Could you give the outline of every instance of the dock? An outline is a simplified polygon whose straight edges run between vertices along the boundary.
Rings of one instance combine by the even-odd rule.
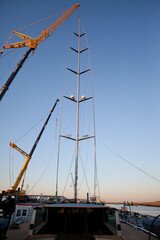
[[[122,231],[122,236],[124,240],[148,240],[149,237],[147,233],[144,232],[134,228],[133,227],[128,225],[124,223],[121,223]],[[28,221],[19,225],[19,229],[9,229],[7,233],[7,240],[26,240],[28,235],[29,227],[30,222]],[[151,235],[150,240],[155,240],[159,239]]]
[[[6,234],[7,240],[25,240],[27,238],[29,230],[30,221],[27,221],[19,225],[19,229],[9,229],[7,232],[7,236]]]

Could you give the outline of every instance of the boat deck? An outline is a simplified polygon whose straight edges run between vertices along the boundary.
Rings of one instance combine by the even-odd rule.
[[[132,227],[124,223],[121,223],[122,231],[122,236],[124,240],[148,240],[148,234],[139,230],[135,229]],[[21,227],[18,229],[9,229],[7,233],[7,239],[10,240],[26,240],[28,234],[30,221],[23,223],[19,225]],[[151,236],[150,240],[157,240],[158,238]]]
[[[149,239],[149,235],[148,234],[144,232],[134,228],[134,227],[131,226],[126,224],[127,223],[121,223],[122,235],[123,239],[126,240],[147,240]],[[152,237],[151,235],[150,240],[156,240],[159,238],[157,238],[153,236]]]

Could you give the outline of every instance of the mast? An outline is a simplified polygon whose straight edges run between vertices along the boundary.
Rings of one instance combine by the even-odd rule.
[[[77,191],[78,175],[78,146],[79,130],[79,89],[80,73],[80,15],[79,18],[79,27],[78,44],[78,63],[77,80],[77,112],[76,129],[76,149],[75,166],[75,178],[74,195],[74,199],[76,203],[77,201]]]
[[[75,141],[75,168],[74,187],[74,200],[75,204],[77,201],[77,197],[78,177],[78,170],[79,150],[79,141],[86,140],[93,138],[95,138],[95,128],[94,131],[94,136],[84,135],[83,137],[79,137],[79,110],[80,104],[82,104],[86,101],[93,99],[93,93],[92,91],[92,96],[88,97],[82,96],[81,99],[79,95],[80,93],[80,75],[86,73],[92,69],[86,69],[82,71],[80,71],[80,54],[88,50],[88,48],[80,49],[80,44],[81,36],[82,38],[85,34],[86,33],[81,33],[81,21],[79,16],[79,29],[78,33],[74,33],[77,38],[78,36],[78,49],[75,49],[72,47],[69,48],[74,51],[77,55],[78,53],[78,66],[77,71],[67,67],[67,70],[71,71],[72,73],[77,75],[77,95],[75,99],[74,95],[69,96],[71,97],[63,95],[63,97],[75,103],[76,103],[76,133],[75,138],[68,134],[67,135],[63,135],[59,134],[59,144],[58,148],[57,167],[56,187],[56,195],[57,197],[58,189],[58,171],[59,161],[60,141],[60,137],[62,137],[72,141]],[[95,187],[94,189],[94,196],[95,194]],[[61,122],[60,124],[60,130],[61,128]],[[62,103],[63,105],[63,100]],[[61,117],[62,119],[62,114]],[[96,145],[95,143],[94,146]],[[95,160],[96,162],[96,157]],[[96,176],[96,171],[95,174]]]

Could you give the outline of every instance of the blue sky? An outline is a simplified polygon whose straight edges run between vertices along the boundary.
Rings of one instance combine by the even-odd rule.
[[[69,51],[69,47],[74,41],[73,32],[78,31],[78,18],[80,14],[82,23],[87,35],[91,56],[92,73],[94,89],[96,122],[97,152],[97,160],[101,197],[108,201],[149,201],[160,200],[160,195],[159,191],[160,183],[125,162],[110,151],[107,147],[112,149],[125,159],[153,176],[159,180],[160,158],[159,146],[160,138],[160,85],[159,81],[160,71],[160,2],[156,0],[134,0],[129,1],[115,0],[88,1],[79,0],[80,8],[73,13],[48,39],[39,45],[34,54],[30,56],[16,77],[0,104],[0,130],[1,134],[0,141],[1,150],[0,189],[8,189],[10,180],[9,175],[9,151],[10,153],[9,142],[15,142],[20,148],[29,153],[44,122],[45,118],[31,131],[19,140],[21,136],[37,122],[48,113],[57,98],[62,99],[63,89],[66,72],[66,66],[75,67],[72,63],[72,56]],[[61,103],[59,103],[34,153],[28,168],[25,184],[32,186],[42,174],[45,168],[49,165],[42,178],[30,193],[36,194],[55,194],[55,188],[57,151],[57,138],[59,130]],[[5,44],[12,31],[19,29],[39,20],[68,8],[77,2],[69,0],[65,1],[38,0],[21,1],[1,0],[0,27],[1,31],[0,46]],[[12,52],[8,50],[4,51],[4,55],[0,57],[0,87],[4,85],[14,68],[27,49],[18,49]],[[60,163],[59,194],[62,194],[73,153],[69,149],[70,144],[63,141],[67,146],[62,153],[62,159]],[[39,24],[23,29],[22,32],[32,37],[36,37],[50,24],[57,18],[55,17]],[[23,164],[24,160],[20,153],[14,152],[14,170],[11,170],[15,180]],[[91,192],[93,192],[93,181],[91,172],[93,164],[89,159],[86,166],[86,171]],[[72,197],[73,191],[70,176],[64,195]],[[79,179],[79,185],[84,182],[84,187],[80,189],[79,197],[86,196],[86,188],[82,173]],[[76,116],[68,113],[73,109],[67,104],[65,110],[74,125]],[[73,75],[67,75],[71,79],[67,80],[68,95],[74,84],[72,79]],[[86,58],[85,64],[80,66],[88,67]],[[20,41],[17,37],[12,41]],[[80,172],[82,167],[80,162],[79,167]],[[58,124],[56,129],[56,117]],[[89,148],[92,148],[92,141]],[[71,156],[66,157],[70,152]]]

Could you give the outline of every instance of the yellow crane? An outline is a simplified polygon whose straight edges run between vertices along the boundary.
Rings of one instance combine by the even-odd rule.
[[[64,21],[66,21],[69,16],[81,5],[78,4],[76,4],[73,6],[67,11],[62,15],[54,22],[43,31],[42,32],[38,37],[37,39],[31,37],[21,33],[14,31],[12,33],[18,36],[23,39],[24,39],[24,41],[10,44],[6,45],[3,46],[3,50],[0,51],[1,55],[2,54],[4,49],[18,48],[21,47],[29,47],[29,49],[24,55],[20,62],[19,62],[7,81],[0,91],[0,100],[1,100],[3,96],[8,89],[11,83],[18,72],[22,66],[24,62],[27,58],[31,51],[36,49],[38,45],[39,44],[49,37]]]
[[[18,147],[13,143],[10,143],[10,146],[18,151],[24,156],[26,157],[26,160],[15,182],[11,189],[8,189],[5,193],[5,194],[10,196],[15,195],[15,196],[19,194],[19,195],[22,201],[26,199],[25,194],[26,193],[22,191],[24,183],[24,178],[22,182],[21,189],[20,187],[18,192],[17,189],[23,177],[28,165],[30,160],[37,145],[47,124],[57,104],[59,100],[60,99],[57,99],[48,116],[38,136],[29,154],[28,154]]]
[[[27,168],[29,162],[31,158],[31,156],[25,152],[16,145],[15,144],[10,142],[10,146],[20,152],[22,155],[26,157],[26,160],[24,164],[16,181],[12,187],[12,189],[8,189],[6,192],[6,195],[13,196],[11,195],[15,195],[16,197],[17,193],[17,189],[20,182]],[[25,197],[25,192],[22,192],[24,183],[24,179],[23,179],[21,187],[19,190],[19,195],[21,198],[21,200],[23,200],[25,199],[24,195]],[[23,198],[24,196],[24,199]]]

